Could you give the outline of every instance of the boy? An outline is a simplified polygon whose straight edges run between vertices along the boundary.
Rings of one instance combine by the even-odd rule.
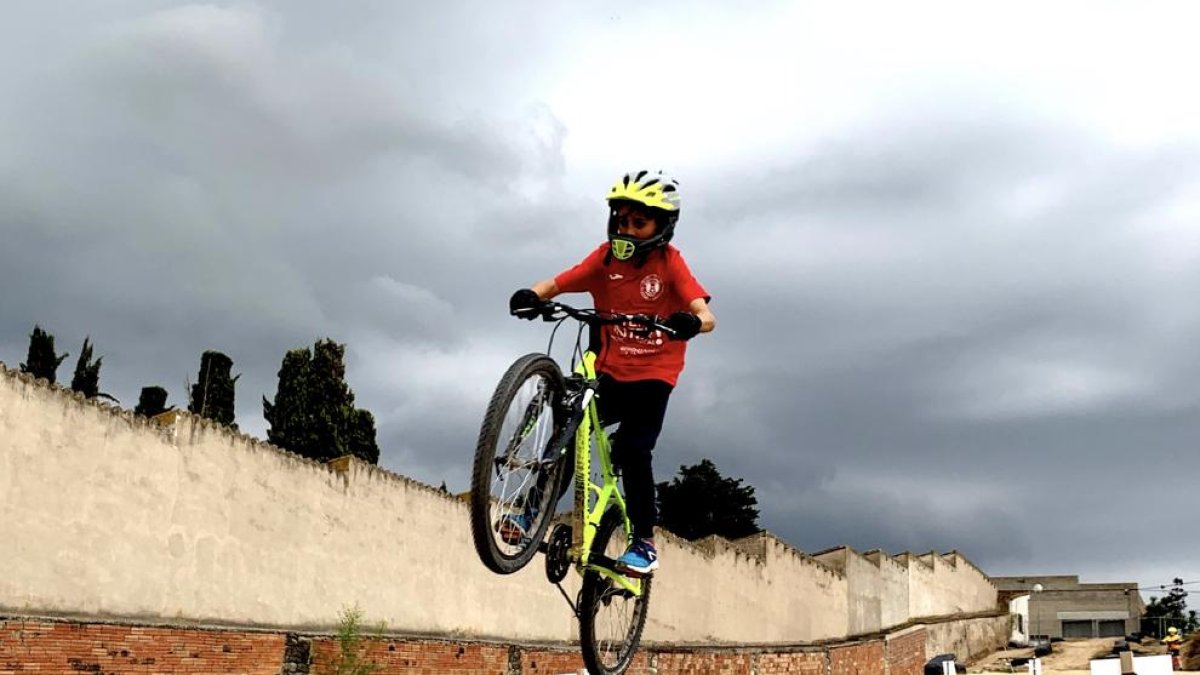
[[[621,423],[612,440],[614,462],[621,468],[634,541],[618,561],[624,568],[643,575],[658,568],[653,528],[656,518],[655,489],[652,467],[652,452],[663,424],[669,397],[684,366],[685,342],[697,334],[713,331],[716,319],[708,307],[709,295],[694,277],[677,248],[669,244],[682,206],[677,182],[661,173],[641,171],[624,175],[609,191],[608,239],[580,263],[552,278],[515,292],[510,300],[510,313],[529,320],[539,316],[546,301],[561,293],[589,291],[597,310],[666,316],[664,323],[676,333],[674,340],[665,340],[661,332],[606,325],[600,333],[597,367],[599,377],[598,406],[604,424]]]

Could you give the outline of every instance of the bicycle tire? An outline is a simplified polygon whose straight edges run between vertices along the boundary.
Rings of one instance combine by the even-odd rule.
[[[532,480],[537,483],[537,472],[547,474],[531,524],[519,544],[511,544],[500,539],[498,518],[514,515],[518,497],[514,494],[512,503],[499,502],[503,515],[497,516],[493,509],[497,502],[492,493],[493,474],[498,473],[497,452],[513,402],[534,377],[545,383],[544,407],[533,420],[528,420],[530,410],[526,410],[517,425],[540,424],[541,414],[545,409],[550,412],[552,424],[541,447],[531,447],[528,455],[540,459],[547,445],[557,440],[557,429],[562,425],[560,404],[565,391],[562,373],[557,363],[547,355],[535,353],[518,358],[502,376],[492,396],[482,422],[475,453],[470,498],[470,515],[472,535],[476,551],[486,567],[498,574],[511,574],[523,568],[533,558],[553,516],[554,506],[557,501],[562,462],[556,462],[548,468],[529,469]],[[529,431],[517,431],[508,443],[518,442],[520,450]],[[540,428],[531,445],[539,445],[541,435]],[[515,438],[516,433],[522,436],[519,442]],[[540,388],[535,396],[543,394]]]
[[[642,577],[642,595],[632,598],[624,589],[615,589],[607,578],[590,569],[584,575],[580,595],[579,612],[581,648],[585,665],[591,675],[620,675],[629,667],[638,649],[647,616],[652,576]],[[608,552],[610,558],[618,558],[630,539],[624,531],[624,519],[616,506],[608,509],[602,518],[592,545],[592,553]],[[616,623],[624,625],[621,645],[613,652],[600,632],[605,632],[598,624],[597,615],[601,604],[608,609],[618,600],[627,608],[627,616]],[[614,533],[618,533],[618,539],[612,540]]]

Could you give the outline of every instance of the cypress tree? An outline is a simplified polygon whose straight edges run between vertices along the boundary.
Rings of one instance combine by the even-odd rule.
[[[46,379],[53,385],[56,381],[56,374],[58,366],[68,357],[67,353],[60,355],[55,355],[54,336],[42,330],[36,323],[32,333],[31,332],[26,362],[19,365],[21,372],[29,373],[36,378]]]
[[[348,444],[349,428],[354,399],[353,395],[345,381],[344,346],[327,338],[315,343],[313,347],[311,401],[315,424],[315,441],[323,462],[350,453]]]
[[[349,443],[349,449],[352,454],[371,464],[378,464],[380,452],[376,440],[376,433],[375,420],[372,413],[364,409],[354,408],[352,412],[352,418]]]
[[[73,376],[70,389],[83,394],[87,398],[102,397],[120,403],[115,398],[108,394],[99,391],[99,374],[102,364],[102,357],[97,358],[94,362],[91,361],[93,353],[93,347],[90,343],[90,336],[85,338]]]
[[[354,407],[354,395],[345,380],[344,345],[327,338],[315,342],[312,349],[293,349],[286,354],[279,372],[279,383],[274,402],[263,398],[264,416],[269,424],[268,439],[273,443],[303,456],[320,461],[327,461],[346,454],[352,454],[369,463],[377,464],[379,458],[374,417],[370,412]]]
[[[235,418],[235,382],[241,376],[231,376],[233,362],[231,358],[220,352],[210,350],[203,353],[197,383],[191,387],[189,411],[222,424],[236,429]]]
[[[263,397],[264,417],[270,426],[267,431],[268,439],[271,443],[306,457],[317,457],[317,444],[313,433],[314,425],[310,409],[311,353],[308,348],[290,350],[284,357],[278,375],[279,381],[274,403]]]
[[[158,386],[149,386],[142,388],[138,403],[134,412],[139,415],[150,417],[160,414],[174,408],[174,405],[167,409],[166,404],[168,396],[167,390]]]

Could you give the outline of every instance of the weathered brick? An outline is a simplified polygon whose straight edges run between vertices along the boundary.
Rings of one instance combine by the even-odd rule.
[[[284,636],[264,633],[245,633],[240,636],[248,648],[239,654],[206,647],[206,643],[220,638],[215,631],[73,623],[55,623],[9,620],[0,622],[0,654],[12,654],[0,662],[0,666],[13,672],[78,672],[146,674],[170,672],[191,673],[242,673],[248,675],[273,675],[278,674]]]

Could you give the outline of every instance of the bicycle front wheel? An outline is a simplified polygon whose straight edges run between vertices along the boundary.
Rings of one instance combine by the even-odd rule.
[[[487,567],[498,574],[510,574],[523,568],[534,556],[553,516],[562,462],[547,451],[551,444],[558,442],[556,431],[563,425],[561,401],[564,395],[564,381],[558,364],[545,354],[528,354],[513,363],[502,378],[491,399],[481,427],[474,460],[470,505],[472,534],[477,553]]]
[[[636,596],[595,571],[588,570],[583,577],[579,610],[581,647],[584,661],[589,673],[596,675],[620,675],[630,666],[639,644],[647,616],[652,577],[646,576],[641,579],[642,593]],[[600,552],[614,560],[621,556],[631,539],[620,510],[616,506],[607,510],[602,518],[592,545],[592,552]]]

